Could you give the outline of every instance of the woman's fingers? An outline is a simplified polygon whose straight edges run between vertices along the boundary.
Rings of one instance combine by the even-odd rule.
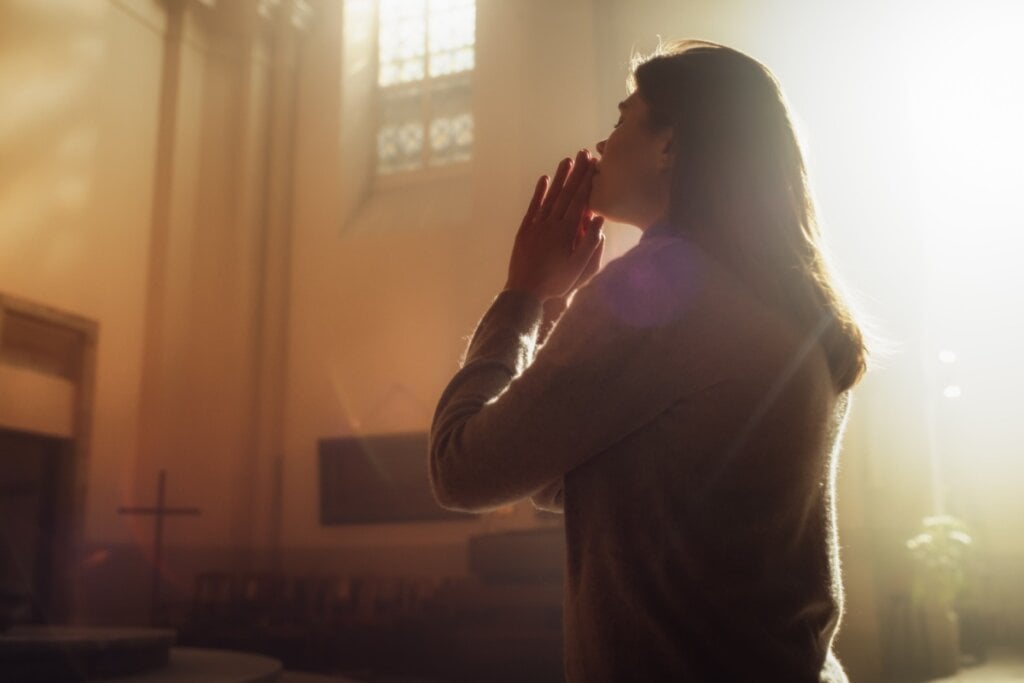
[[[572,192],[564,192],[560,200],[568,195],[565,208],[561,215],[567,220],[571,221],[574,226],[578,225],[588,204],[595,167],[592,162],[585,162],[581,171],[580,177]]]
[[[548,187],[549,177],[544,174],[538,181],[535,187],[534,193],[526,213],[520,225],[520,231],[532,223],[543,200]]]
[[[581,279],[589,279],[600,266],[600,219],[594,219],[586,210],[593,173],[593,163],[584,149],[574,161],[566,158],[560,163],[553,179],[544,176],[539,179],[515,240],[509,266],[507,288],[533,291],[541,300],[564,295],[573,290]]]
[[[555,201],[551,216],[557,219],[566,217],[570,206],[592,172],[592,164],[586,150],[581,150],[576,157],[572,172],[569,176],[564,188]]]
[[[563,190],[567,176],[572,168],[573,164],[571,159],[566,158],[561,161],[537,215],[538,219],[544,219],[552,215],[552,210],[559,197]]]
[[[593,162],[586,163],[586,169],[581,180],[575,190],[562,218],[562,222],[567,232],[567,236],[574,246],[583,238],[593,217],[587,210],[595,168]]]

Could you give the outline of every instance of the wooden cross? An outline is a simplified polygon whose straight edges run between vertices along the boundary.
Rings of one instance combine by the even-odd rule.
[[[160,572],[162,556],[163,529],[164,517],[170,515],[201,515],[200,509],[194,507],[170,508],[165,505],[166,471],[161,469],[158,476],[158,488],[157,503],[155,507],[118,507],[118,513],[132,515],[150,515],[155,517],[153,571],[151,593],[151,609],[150,616],[152,625],[157,626],[157,615],[159,600]]]

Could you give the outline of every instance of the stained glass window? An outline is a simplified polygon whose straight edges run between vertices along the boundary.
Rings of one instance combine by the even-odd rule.
[[[381,112],[377,143],[378,172],[384,174],[442,165],[470,159],[473,138],[471,75],[475,65],[475,0],[379,0],[378,85],[380,94]]]

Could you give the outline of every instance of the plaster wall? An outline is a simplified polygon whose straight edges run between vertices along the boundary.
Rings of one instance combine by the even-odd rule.
[[[0,10],[0,98],[5,102],[0,117],[0,290],[15,297],[41,303],[98,321],[100,332],[85,534],[95,538],[125,538],[124,523],[113,514],[116,504],[132,486],[138,435],[138,412],[149,226],[152,197],[159,81],[152,76],[159,72],[162,49],[163,14],[156,1],[4,3]],[[51,401],[26,388],[36,417],[45,421]],[[15,391],[16,379],[5,370],[2,392]]]
[[[332,10],[317,26],[306,45],[300,100],[295,187],[294,240],[282,536],[286,548],[380,548],[382,572],[395,571],[386,563],[397,547],[451,546],[447,567],[430,563],[432,573],[465,574],[465,546],[468,536],[490,530],[540,524],[527,503],[468,522],[367,525],[320,527],[318,520],[317,438],[428,429],[437,397],[457,367],[468,333],[503,284],[509,248],[537,176],[552,172],[559,159],[599,140],[595,110],[596,84],[590,61],[594,48],[591,3],[481,0],[477,6],[477,61],[473,76],[474,136],[473,159],[466,164],[415,177],[375,178],[373,160],[376,131],[373,110],[375,83],[372,15],[363,13],[366,3],[326,3]]]

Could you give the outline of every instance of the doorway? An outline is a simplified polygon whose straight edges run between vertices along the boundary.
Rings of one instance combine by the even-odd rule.
[[[67,556],[70,529],[72,464],[72,440],[0,428],[0,588],[8,605],[8,618],[15,623],[52,623],[61,619],[62,596],[58,578],[61,574],[57,563]]]

